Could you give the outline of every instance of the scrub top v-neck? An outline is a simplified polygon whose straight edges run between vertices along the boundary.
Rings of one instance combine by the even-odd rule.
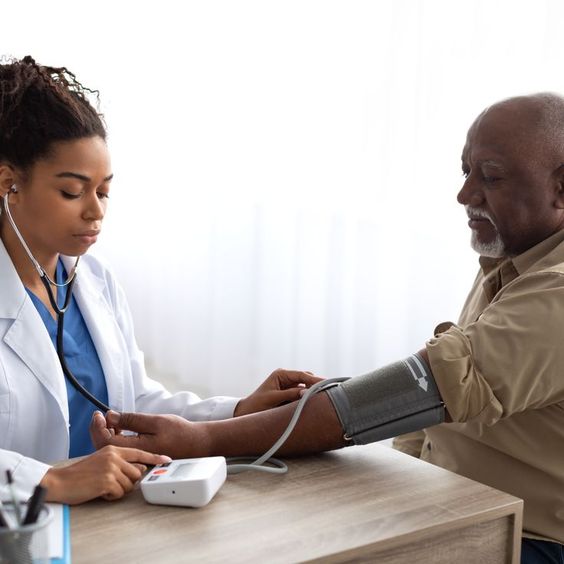
[[[63,338],[64,354],[67,365],[76,378],[87,390],[104,403],[108,404],[108,396],[105,378],[99,358],[79,308],[73,295],[65,316]],[[91,417],[96,408],[75,389],[65,377],[68,398],[70,425],[70,458],[91,454],[95,449],[90,439],[89,428]],[[54,345],[56,348],[57,322],[41,300],[30,291],[26,289],[44,323]],[[61,284],[66,278],[66,272],[60,260],[57,265],[56,282]],[[57,302],[61,308],[65,299],[67,287],[59,287],[57,294]]]

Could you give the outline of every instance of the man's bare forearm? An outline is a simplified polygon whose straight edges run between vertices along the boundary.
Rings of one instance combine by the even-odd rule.
[[[91,437],[96,448],[110,445],[135,448],[176,458],[215,456],[229,456],[262,455],[276,442],[286,429],[297,406],[297,401],[287,405],[247,415],[219,421],[192,422],[175,415],[160,415],[108,412],[105,419],[101,412],[94,415],[91,426]],[[346,445],[341,424],[331,401],[324,391],[309,399],[302,412],[297,424],[285,443],[278,452],[282,455],[297,455],[335,449]],[[116,428],[136,432],[135,436],[113,432]]]
[[[298,404],[294,403],[265,411],[237,418],[206,423],[206,448],[209,449],[208,455],[236,456],[241,455],[260,455],[267,451],[284,432]],[[281,455],[297,455],[335,449],[345,446],[342,428],[331,401],[326,393],[319,393],[311,398],[304,408],[295,428],[278,452]]]

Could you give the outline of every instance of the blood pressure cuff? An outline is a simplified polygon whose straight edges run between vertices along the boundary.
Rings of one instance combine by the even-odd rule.
[[[445,417],[445,409],[433,376],[424,359],[418,353],[407,358],[364,375],[352,378],[341,384],[326,390],[334,406],[345,433],[345,438],[358,445],[381,440],[435,425],[443,422]]]

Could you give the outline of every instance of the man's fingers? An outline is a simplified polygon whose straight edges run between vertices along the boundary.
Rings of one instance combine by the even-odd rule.
[[[119,447],[120,449],[124,449],[136,451],[145,451],[149,453],[154,452],[154,440],[152,436],[138,435],[139,436],[123,435],[112,435],[111,437],[105,436],[101,437],[96,435],[96,432],[91,429],[91,435],[93,443],[98,450],[108,446]]]
[[[122,430],[127,430],[145,434],[154,434],[159,416],[155,415],[138,413],[120,413],[113,411],[108,411],[106,415],[106,419],[108,426]]]

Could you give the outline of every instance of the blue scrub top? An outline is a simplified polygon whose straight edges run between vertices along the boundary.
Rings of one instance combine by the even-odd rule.
[[[69,368],[76,378],[87,390],[104,403],[108,404],[108,397],[107,388],[103,371],[98,355],[74,296],[72,296],[70,305],[65,314],[64,331],[63,335],[64,355]],[[91,442],[89,431],[89,427],[92,415],[96,408],[77,391],[65,377],[69,405],[70,427],[70,457],[83,456],[92,453],[95,449]],[[53,343],[56,349],[57,323],[40,299],[31,292],[27,290],[47,329]],[[58,262],[56,276],[56,283],[63,283],[66,278],[66,272],[61,261]],[[67,288],[58,287],[57,300],[59,307],[63,307]]]

